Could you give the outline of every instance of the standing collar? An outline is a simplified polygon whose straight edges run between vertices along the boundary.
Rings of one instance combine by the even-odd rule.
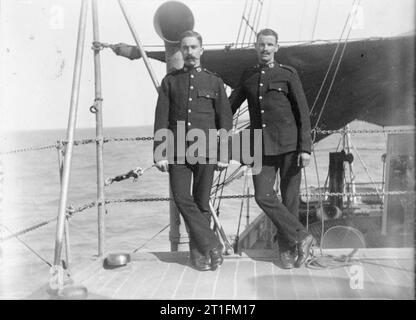
[[[184,66],[183,69],[185,72],[190,72],[194,70],[197,72],[201,72],[203,70],[201,65],[200,65],[196,67],[192,67]]]
[[[257,64],[256,68],[257,67],[259,69],[261,69],[274,68],[277,63],[276,61],[272,61],[266,64]]]

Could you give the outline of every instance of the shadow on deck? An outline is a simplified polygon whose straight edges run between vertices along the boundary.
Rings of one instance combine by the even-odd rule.
[[[72,276],[76,283],[88,287],[88,299],[256,299],[271,300],[278,299],[414,299],[414,254],[412,249],[382,248],[384,249],[359,249],[354,266],[331,269],[316,270],[304,267],[298,269],[284,270],[279,267],[279,261],[272,250],[256,250],[244,252],[242,255],[226,256],[223,265],[215,271],[199,272],[190,267],[187,252],[168,252],[138,253],[131,256],[132,260],[128,265],[114,269],[104,269],[101,259],[91,261],[74,271]],[[27,299],[49,299],[45,286],[30,295]],[[339,255],[348,253],[351,250],[331,249],[325,251],[325,254]]]

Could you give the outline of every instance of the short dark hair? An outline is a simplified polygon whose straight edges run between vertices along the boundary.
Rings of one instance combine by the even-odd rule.
[[[278,35],[274,30],[266,28],[267,29],[264,29],[260,30],[257,34],[256,40],[257,42],[260,35],[269,36],[274,36],[276,40],[276,44],[278,41]]]
[[[180,35],[179,39],[179,43],[181,43],[182,40],[187,37],[193,37],[197,38],[200,43],[201,47],[203,42],[202,40],[202,36],[197,32],[192,30],[187,30]]]

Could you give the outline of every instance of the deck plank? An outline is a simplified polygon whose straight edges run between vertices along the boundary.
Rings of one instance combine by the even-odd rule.
[[[151,262],[152,267],[150,271],[148,272],[146,277],[139,287],[137,287],[132,296],[133,299],[156,299],[155,294],[160,286],[164,286],[165,282],[162,281],[168,273],[169,270],[173,264],[161,262],[157,262]]]
[[[350,279],[344,267],[328,269],[326,269],[333,282],[336,290],[332,292],[337,295],[334,297],[328,297],[331,299],[358,299],[362,298],[361,294],[362,292],[358,289],[352,289],[350,286]]]
[[[396,260],[378,259],[380,260],[373,259],[371,260],[367,260],[363,261],[363,265],[368,266],[375,263],[382,267],[383,271],[388,274],[388,275],[396,285],[405,287],[413,285],[413,280],[412,273],[409,272],[405,267],[404,269],[402,265],[398,264]]]
[[[292,285],[290,278],[290,271],[279,268],[276,264],[273,263],[272,268],[273,279],[274,295],[278,300],[289,300],[296,299],[296,294]],[[287,282],[290,281],[290,284]]]
[[[136,299],[134,294],[137,288],[141,287],[143,282],[145,281],[148,274],[154,268],[151,263],[142,263],[132,262],[132,272],[128,275],[126,280],[124,282],[112,296],[116,299]]]
[[[322,299],[326,296],[327,292],[329,292],[332,290],[331,285],[331,281],[328,281],[328,273],[324,270],[313,270],[309,268],[305,268],[307,272],[316,291],[316,298],[318,299]]]
[[[135,269],[129,265],[126,266],[119,269],[111,270],[114,275],[98,292],[99,295],[105,296],[111,298],[112,298],[116,295],[119,290],[128,279],[134,273]]]
[[[236,290],[238,294],[238,299],[256,299],[255,284],[255,280],[254,275],[255,265],[253,261],[249,260],[242,259],[239,261],[238,268],[236,278]]]
[[[174,263],[170,263],[169,268],[166,272],[163,278],[160,282],[159,288],[155,292],[152,296],[158,299],[170,299],[174,296],[177,289],[178,284],[182,281],[183,276],[186,266],[181,264]]]
[[[194,293],[196,285],[197,285],[200,272],[191,268],[187,266],[184,270],[184,274],[182,280],[180,284],[176,290],[176,295],[175,293],[174,299],[190,299],[194,297]]]
[[[318,292],[313,283],[310,277],[310,274],[305,266],[300,267],[302,268],[296,268],[292,269],[292,280],[297,297],[297,299],[303,300],[308,299],[318,299],[319,297]]]
[[[311,270],[311,272],[314,276],[314,283],[318,283],[317,290],[318,290],[320,299],[342,299],[342,292],[338,286],[336,279],[334,279],[333,274],[327,269],[323,269],[321,270]]]
[[[394,260],[394,262],[401,272],[408,280],[413,282],[414,280],[414,260],[408,259],[396,259],[398,260]]]
[[[219,267],[218,272],[219,272],[215,288],[215,292],[214,295],[216,299],[233,299],[234,295],[235,279],[235,275],[237,268],[237,261],[234,259],[231,260],[225,259],[224,263]]]
[[[103,287],[114,274],[114,273],[111,272],[111,270],[100,269],[90,278],[83,282],[83,283],[87,288],[89,293],[96,294],[98,294],[99,290]]]
[[[127,266],[115,269],[104,269],[101,260],[87,261],[73,277],[77,284],[85,285],[88,289],[90,299],[105,298],[127,299],[275,299],[414,299],[414,289],[413,258],[408,258],[408,251],[392,250],[370,250],[366,257],[367,251],[361,250],[363,255],[362,259],[357,259],[357,266],[362,266],[364,289],[351,289],[350,266],[331,269],[309,269],[305,267],[297,269],[286,270],[279,267],[275,256],[265,251],[226,257],[223,264],[215,271],[200,272],[190,267],[187,252],[155,253],[142,252],[132,256],[132,260]],[[29,299],[47,299],[45,288],[40,288],[31,295]],[[393,254],[393,258],[388,258],[388,254]]]
[[[255,262],[256,269],[255,267],[256,273],[256,295],[257,299],[276,299],[276,293],[274,285],[273,262],[271,261],[263,261],[259,260]]]
[[[387,268],[383,267],[382,262],[378,260],[374,260],[373,263],[363,263],[363,266],[366,272],[366,276],[374,280],[379,291],[381,292],[380,297],[388,299],[408,299],[412,296],[409,282],[406,284],[402,282],[400,284],[394,280],[386,270]]]

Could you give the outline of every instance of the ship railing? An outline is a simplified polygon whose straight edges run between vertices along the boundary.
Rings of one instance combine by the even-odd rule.
[[[306,199],[306,202],[310,203],[312,199],[326,199],[331,196],[354,197],[377,197],[382,196],[383,198],[388,195],[405,195],[415,192],[411,191],[386,191],[376,188],[375,191],[355,192],[328,192],[326,187],[315,189],[319,192],[308,192],[309,188],[306,188],[306,192],[299,193],[302,199]],[[146,202],[171,201],[171,197],[143,197],[141,198],[121,198],[92,201],[78,206],[71,205],[67,206],[66,213],[67,219],[71,218],[76,214],[101,205],[108,205],[118,203],[133,203]],[[64,155],[65,146],[67,142],[64,140],[59,140],[54,144],[38,146],[30,146],[7,151],[0,152],[0,156],[10,155],[19,153],[49,150],[57,149],[60,167],[60,172],[62,169],[62,158]],[[0,240],[0,244],[11,239],[36,230],[57,220],[56,216],[55,218],[43,221],[3,237]],[[384,133],[411,133],[415,131],[414,129],[353,129],[349,129],[349,133],[373,134]],[[103,143],[116,142],[135,142],[152,141],[154,137],[148,136],[138,136],[136,137],[108,137],[102,139]],[[253,198],[254,194],[223,195],[216,195],[210,198],[213,200],[222,199],[244,199]],[[100,139],[92,138],[74,140],[74,146],[78,146],[91,144],[95,144]],[[343,134],[348,131],[343,129],[337,130],[319,130],[318,128],[317,132],[328,135],[336,133]],[[355,182],[355,184],[369,185],[371,183],[360,183]],[[385,182],[376,182],[377,185],[383,185]],[[69,241],[65,241],[65,247],[69,246]],[[114,178],[106,178],[107,181]],[[65,252],[70,252],[68,248]],[[238,179],[240,176],[234,177]],[[68,228],[67,223],[65,229]]]

